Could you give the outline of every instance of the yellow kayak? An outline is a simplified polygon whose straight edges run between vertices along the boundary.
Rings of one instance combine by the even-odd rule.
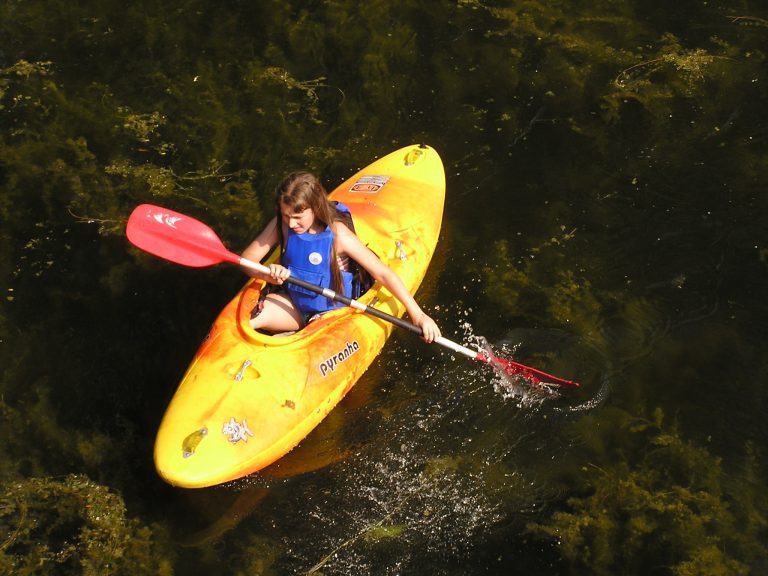
[[[169,484],[191,488],[211,486],[244,477],[273,463],[302,441],[342,399],[376,357],[393,329],[392,324],[348,307],[329,312],[300,331],[287,335],[270,336],[254,331],[249,324],[250,314],[258,299],[265,282],[251,279],[219,315],[181,382],[163,418],[156,438],[154,458],[158,472]],[[407,288],[414,294],[423,279],[435,249],[441,225],[445,193],[445,176],[442,161],[435,150],[421,144],[400,149],[370,164],[335,189],[329,196],[350,208],[358,237],[400,276]],[[404,306],[377,282],[359,301],[398,318],[404,314]]]

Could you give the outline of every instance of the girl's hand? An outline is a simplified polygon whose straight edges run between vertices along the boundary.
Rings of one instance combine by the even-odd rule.
[[[441,336],[440,330],[434,320],[426,314],[422,312],[422,315],[416,323],[422,330],[422,339],[428,343],[432,343],[437,338]]]
[[[271,283],[281,285],[290,275],[289,270],[281,265],[273,263],[268,266],[270,271],[268,275],[266,275],[266,280]]]

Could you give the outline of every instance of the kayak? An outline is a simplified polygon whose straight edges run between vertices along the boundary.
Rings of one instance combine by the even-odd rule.
[[[270,465],[297,446],[343,398],[378,355],[392,331],[393,324],[348,306],[325,313],[301,330],[290,334],[268,335],[253,330],[249,325],[250,315],[266,283],[252,278],[220,313],[187,370],[164,415],[156,437],[154,459],[159,475],[171,485],[189,488],[213,486],[247,476]],[[329,197],[349,207],[357,235],[385,264],[397,273],[411,293],[415,293],[425,275],[436,246],[441,226],[445,192],[445,174],[441,159],[435,149],[421,144],[399,149],[370,164],[337,187]],[[383,286],[376,282],[358,301],[395,317],[404,315],[404,306]]]

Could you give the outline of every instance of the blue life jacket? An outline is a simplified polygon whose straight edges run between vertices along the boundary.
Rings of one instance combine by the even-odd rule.
[[[332,248],[335,236],[329,225],[324,231],[316,234],[307,233],[297,234],[288,229],[285,249],[281,258],[282,265],[289,269],[291,276],[334,291],[331,263]],[[285,284],[293,302],[305,318],[344,306],[322,295],[291,284]],[[343,286],[343,295],[353,298],[360,297],[353,289],[354,273],[346,271],[341,271]],[[336,208],[351,221],[350,209],[338,202]]]

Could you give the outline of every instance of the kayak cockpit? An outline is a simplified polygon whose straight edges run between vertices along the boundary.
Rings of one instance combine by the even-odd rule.
[[[361,314],[360,312],[348,307],[339,308],[325,313],[298,331],[272,334],[255,330],[251,327],[250,322],[252,311],[258,304],[264,288],[266,284],[263,280],[251,279],[242,289],[237,300],[237,308],[234,312],[237,317],[236,326],[242,337],[253,343],[267,347],[288,345],[311,337],[321,330],[327,330],[329,325],[338,323],[346,318]],[[376,284],[359,299],[368,304],[376,301],[380,286]]]

